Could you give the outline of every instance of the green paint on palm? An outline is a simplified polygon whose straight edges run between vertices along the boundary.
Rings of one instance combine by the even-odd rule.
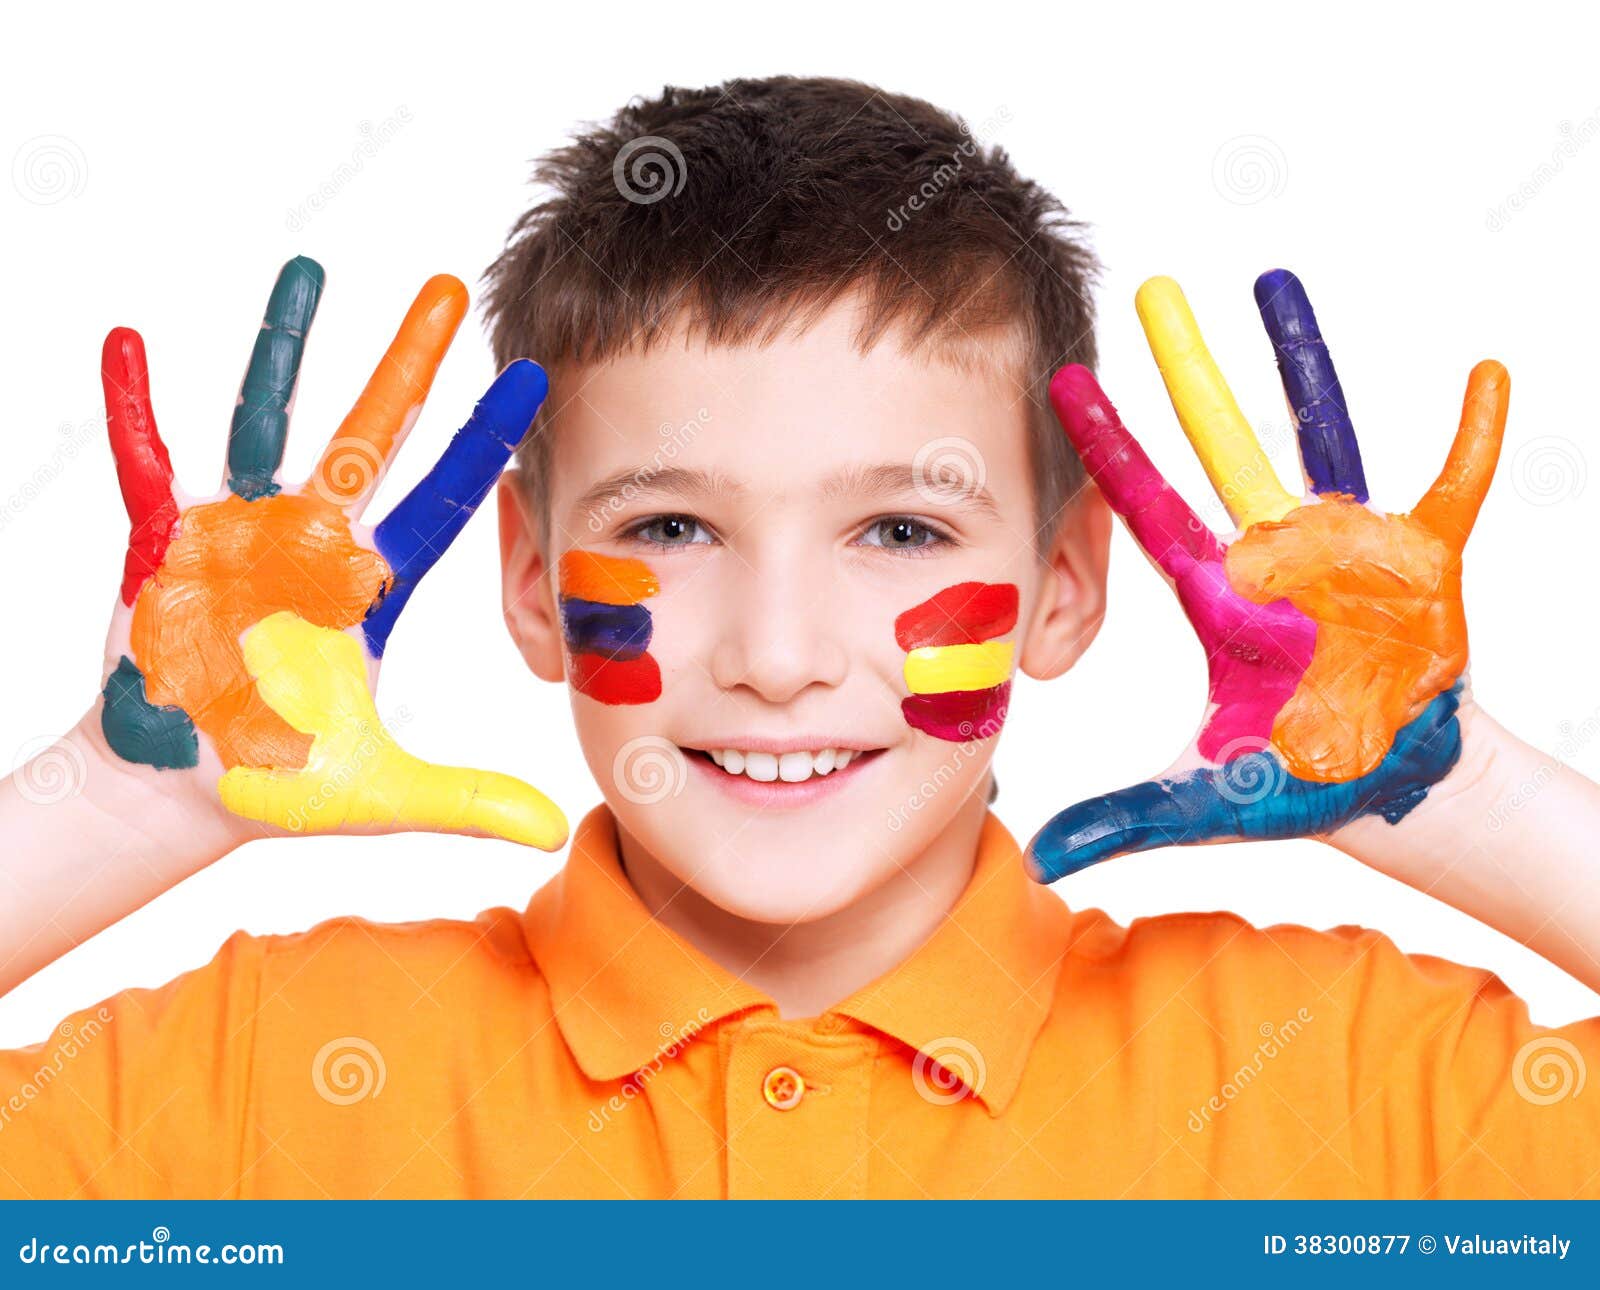
[[[147,699],[144,676],[128,657],[123,656],[107,681],[102,712],[102,729],[109,745],[125,761],[166,769],[192,768],[198,764],[198,737],[190,717],[180,707],[152,705]]]

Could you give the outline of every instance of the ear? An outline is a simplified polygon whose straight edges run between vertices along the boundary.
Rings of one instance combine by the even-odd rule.
[[[560,683],[564,678],[561,625],[549,578],[545,576],[549,568],[540,537],[541,525],[513,469],[502,473],[497,488],[502,575],[503,615],[507,628],[528,666],[541,679]]]
[[[1088,484],[1066,505],[1045,558],[1039,598],[1022,639],[1019,666],[1029,676],[1042,680],[1054,679],[1072,667],[1095,637],[1104,619],[1112,516],[1098,489]]]

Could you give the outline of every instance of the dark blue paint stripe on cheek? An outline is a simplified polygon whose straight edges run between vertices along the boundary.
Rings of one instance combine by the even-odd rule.
[[[653,631],[651,615],[644,606],[604,604],[573,597],[561,597],[560,604],[564,638],[571,652],[596,654],[616,661],[630,661],[643,655],[649,647]]]
[[[1421,714],[1399,732],[1385,759],[1367,775],[1341,784],[1297,780],[1271,752],[1252,752],[1218,767],[1201,769],[1179,778],[1149,781],[1071,807],[1054,817],[1030,843],[1029,866],[1037,880],[1048,883],[1116,855],[1170,846],[1238,839],[1278,839],[1326,834],[1358,817],[1376,814],[1397,825],[1457,763],[1462,745],[1457,715],[1460,682],[1431,701]]]

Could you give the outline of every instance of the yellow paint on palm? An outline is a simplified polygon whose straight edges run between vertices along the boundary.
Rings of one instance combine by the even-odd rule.
[[[1198,325],[1178,284],[1169,277],[1154,277],[1143,284],[1136,295],[1136,308],[1177,416],[1213,487],[1241,530],[1257,522],[1279,520],[1302,503],[1284,488],[1205,344]]]
[[[923,647],[908,652],[904,667],[904,679],[912,694],[930,694],[980,690],[1001,684],[1011,677],[1015,642],[1007,640],[969,644]]]
[[[357,640],[341,631],[317,626],[285,610],[259,621],[242,638],[245,663],[263,700],[293,728],[313,738],[305,767],[296,770],[234,767],[219,780],[220,800],[233,813],[301,833],[344,829],[456,831],[504,838],[548,850],[560,847],[567,837],[567,822],[558,807],[529,784],[495,772],[430,764],[404,751],[382,725],[369,691],[364,650]]]

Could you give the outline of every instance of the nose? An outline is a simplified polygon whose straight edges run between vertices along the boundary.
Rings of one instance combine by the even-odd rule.
[[[803,559],[761,555],[759,564],[741,564],[734,593],[725,600],[724,618],[712,656],[712,680],[723,690],[747,689],[771,704],[786,704],[812,686],[835,688],[844,681],[849,657],[839,637],[841,617],[831,604],[834,583],[830,567],[813,567]]]

